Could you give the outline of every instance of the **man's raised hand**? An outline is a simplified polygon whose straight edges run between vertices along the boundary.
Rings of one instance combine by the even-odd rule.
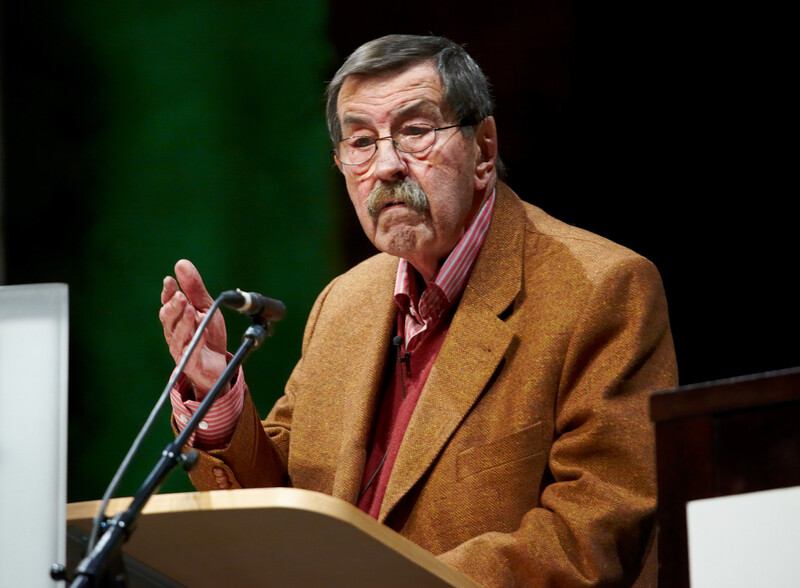
[[[165,277],[161,297],[162,306],[159,315],[170,352],[175,362],[179,363],[198,326],[205,317],[213,303],[213,299],[206,289],[198,271],[190,261],[184,259],[177,262],[175,266],[175,275],[177,280],[171,276]],[[196,399],[201,400],[208,392],[227,366],[227,338],[225,325],[221,312],[217,310],[186,366],[185,374],[193,384]]]

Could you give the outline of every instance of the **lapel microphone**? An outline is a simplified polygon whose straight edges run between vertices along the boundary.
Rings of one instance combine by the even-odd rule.
[[[398,360],[401,364],[405,363],[406,370],[406,374],[408,377],[412,377],[411,366],[411,353],[407,351],[404,353],[402,353],[402,349],[403,339],[401,336],[397,335],[392,338],[392,344],[397,347]]]

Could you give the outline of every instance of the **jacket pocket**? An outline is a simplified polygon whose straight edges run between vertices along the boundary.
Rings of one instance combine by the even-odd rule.
[[[508,463],[526,458],[542,451],[542,423],[538,422],[530,426],[506,436],[488,443],[466,449],[458,455],[457,466],[457,477],[459,481],[480,472]]]

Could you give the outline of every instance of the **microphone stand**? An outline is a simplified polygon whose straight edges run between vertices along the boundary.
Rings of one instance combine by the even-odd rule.
[[[261,345],[266,337],[272,334],[272,324],[259,316],[252,316],[253,323],[245,332],[242,343],[225,370],[204,399],[197,410],[181,432],[162,452],[161,457],[137,492],[128,508],[105,523],[106,529],[99,541],[77,567],[70,588],[109,587],[123,588],[128,585],[122,568],[121,551],[122,544],[134,530],[136,520],[148,500],[158,489],[172,470],[180,464],[188,471],[196,463],[197,455],[193,449],[184,454],[182,448],[196,429],[227,382],[231,380],[248,354]]]

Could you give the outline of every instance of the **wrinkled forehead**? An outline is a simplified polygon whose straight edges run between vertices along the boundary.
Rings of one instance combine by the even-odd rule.
[[[337,113],[340,123],[346,123],[353,110],[368,109],[384,109],[388,112],[430,112],[434,110],[443,114],[449,110],[446,103],[445,92],[441,77],[433,62],[426,61],[398,70],[370,74],[355,73],[345,77],[337,97]]]

